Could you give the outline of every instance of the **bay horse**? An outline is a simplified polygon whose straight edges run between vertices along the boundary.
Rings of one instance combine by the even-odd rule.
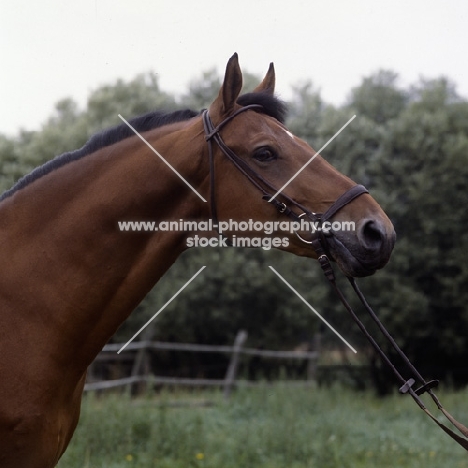
[[[0,198],[0,252],[3,264],[0,276],[0,467],[5,468],[50,468],[55,466],[69,443],[78,421],[87,368],[113,334],[186,247],[187,231],[162,231],[147,233],[122,233],[117,222],[124,220],[205,220],[210,218],[210,202],[216,200],[218,219],[253,219],[263,222],[283,219],[281,213],[258,196],[258,189],[215,147],[212,151],[207,145],[202,114],[190,110],[163,114],[155,112],[133,120],[131,124],[208,202],[204,202],[124,124],[96,135],[81,149],[55,158],[23,178]],[[315,155],[315,151],[303,141],[290,133],[284,125],[285,107],[274,95],[275,72],[272,64],[260,85],[251,93],[241,95],[242,74],[236,53],[229,61],[219,94],[207,111],[214,126],[243,110],[220,130],[224,141],[245,163],[278,189]],[[392,224],[377,202],[365,193],[342,207],[333,219],[355,221],[356,231],[337,232],[329,253],[347,276],[362,276],[372,274],[388,262],[396,238]],[[356,185],[318,155],[284,190],[284,194],[314,212],[324,211],[344,192]],[[280,233],[289,237],[286,251],[316,259],[316,252],[292,233]],[[210,175],[208,152],[213,152],[216,186],[210,201]]]

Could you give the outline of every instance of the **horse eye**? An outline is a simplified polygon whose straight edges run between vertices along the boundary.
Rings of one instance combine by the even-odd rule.
[[[256,150],[253,155],[253,158],[258,161],[265,162],[272,161],[277,159],[277,154],[272,148],[266,147],[261,147]]]

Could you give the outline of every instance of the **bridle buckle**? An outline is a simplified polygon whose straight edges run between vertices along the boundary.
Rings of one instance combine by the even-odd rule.
[[[286,210],[287,209],[287,205],[285,203],[281,202],[280,202],[277,207],[279,213],[284,213]]]

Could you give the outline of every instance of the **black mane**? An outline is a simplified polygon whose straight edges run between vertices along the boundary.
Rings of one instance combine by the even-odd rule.
[[[83,147],[77,150],[65,153],[48,161],[20,179],[14,186],[2,194],[0,198],[0,202],[7,198],[39,178],[65,165],[70,162],[78,160],[100,149],[114,144],[134,135],[134,132],[124,123],[93,135]],[[199,112],[188,110],[178,110],[170,113],[158,112],[151,112],[134,118],[129,121],[130,125],[140,133],[170,124],[188,120],[193,117],[197,116]]]
[[[243,106],[254,104],[260,104],[263,108],[258,111],[274,118],[283,124],[284,124],[287,116],[287,105],[282,101],[277,98],[277,97],[266,92],[253,92],[242,95],[238,98],[237,103]]]
[[[65,165],[70,162],[78,160],[100,149],[117,143],[135,134],[125,123],[124,123],[96,134],[80,149],[62,154],[38,167],[20,179],[13,187],[2,194],[0,198],[0,202],[41,177]],[[129,120],[130,125],[139,133],[174,123],[186,121],[200,114],[195,111],[187,109],[165,113],[157,110]],[[274,118],[284,124],[287,112],[286,104],[268,93],[261,92],[257,93],[247,93],[238,98],[238,104],[245,106],[252,104],[258,104],[262,106],[258,111]]]

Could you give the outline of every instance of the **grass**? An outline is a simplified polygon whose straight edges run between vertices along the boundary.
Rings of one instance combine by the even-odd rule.
[[[468,457],[465,451],[440,430],[408,397],[397,395],[384,399],[379,399],[368,393],[356,393],[338,388],[318,389],[294,387],[278,384],[277,386],[237,390],[226,403],[218,392],[151,395],[137,399],[114,395],[99,398],[93,395],[86,395],[83,401],[81,420],[72,442],[59,464],[58,468],[311,468],[395,468],[468,468]],[[441,392],[439,396],[447,408],[463,421],[468,421],[468,399],[466,393]],[[171,406],[174,401],[195,402],[208,399],[215,404],[209,407]]]

